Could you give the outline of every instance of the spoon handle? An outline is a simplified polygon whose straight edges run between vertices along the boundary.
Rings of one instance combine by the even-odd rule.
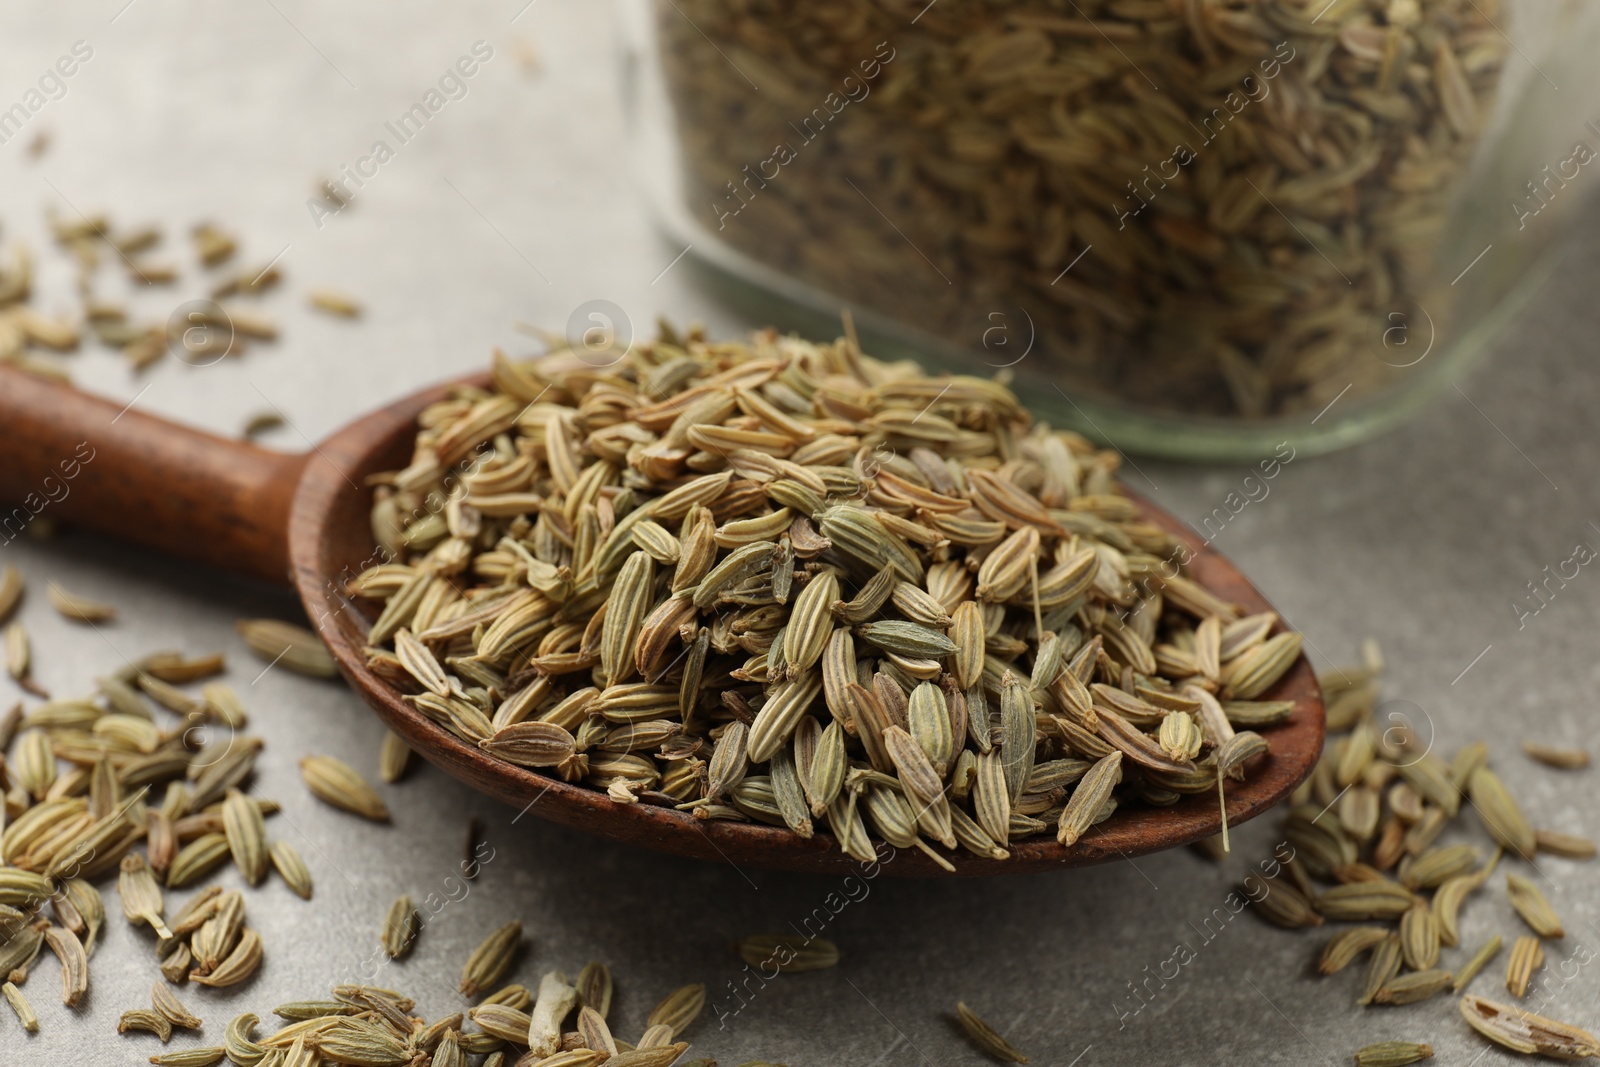
[[[307,456],[277,453],[172,423],[0,363],[0,547],[14,539],[38,515],[45,514],[175,556],[284,584],[289,582],[287,531],[290,505]]]

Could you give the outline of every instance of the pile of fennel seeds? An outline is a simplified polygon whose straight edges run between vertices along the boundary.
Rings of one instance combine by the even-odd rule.
[[[251,979],[263,959],[262,938],[248,925],[244,893],[208,885],[178,908],[168,909],[169,892],[198,887],[230,861],[254,887],[275,871],[299,897],[312,896],[312,877],[292,843],[269,836],[266,822],[279,805],[248,793],[262,741],[246,733],[247,713],[237,691],[217,678],[227,670],[222,653],[193,656],[171,651],[150,653],[95,681],[91,690],[71,696],[46,692],[31,675],[35,652],[25,625],[14,617],[28,590],[18,567],[0,567],[0,626],[4,626],[7,673],[31,696],[0,715],[0,992],[29,1032],[40,1024],[24,988],[48,951],[60,963],[60,1000],[69,1008],[80,1008],[89,989],[91,961],[109,910],[99,887],[115,880],[120,911],[130,925],[150,928],[151,968],[173,984],[231,987]],[[165,1034],[193,1019],[160,980],[150,1007],[125,1012],[119,1028]],[[114,607],[48,583],[48,601],[60,615],[87,625],[108,625],[116,615]]]
[[[1546,948],[1554,957],[1567,929],[1545,894],[1552,886],[1546,859],[1589,860],[1596,855],[1596,843],[1565,828],[1540,828],[1522,809],[1497,772],[1489,745],[1477,740],[1446,756],[1418,726],[1380,704],[1383,659],[1375,642],[1366,643],[1362,663],[1322,672],[1328,737],[1320,762],[1290,799],[1282,833],[1294,854],[1286,872],[1254,906],[1265,920],[1290,929],[1342,924],[1322,945],[1314,966],[1325,977],[1356,967],[1362,975],[1345,979],[1360,1006],[1397,1007],[1455,995],[1459,1014],[1478,1034],[1507,1049],[1565,1059],[1600,1057],[1600,1040],[1587,1030],[1544,1015],[1575,960],[1580,966],[1593,956],[1582,944],[1546,968]],[[1479,941],[1463,936],[1460,916],[1477,899],[1502,893],[1518,923]],[[1374,1067],[1397,1067],[1431,1057],[1432,1047],[1422,1042],[1385,1042],[1359,1050],[1356,1062]],[[1590,753],[1528,740],[1522,746],[1527,757],[1563,773],[1585,770]],[[1440,839],[1453,830],[1471,834],[1476,823],[1482,840]],[[1215,838],[1203,849],[1221,858]]]
[[[1178,572],[1179,542],[1146,521],[1116,486],[1117,455],[1037,424],[1002,384],[967,376],[929,378],[913,366],[868,359],[851,338],[824,345],[763,331],[740,343],[666,332],[602,367],[565,348],[523,363],[497,357],[491,390],[462,385],[422,412],[411,465],[377,477],[372,523],[386,560],[351,581],[351,592],[383,604],[369,635],[368,665],[421,714],[493,756],[605,791],[615,802],[671,805],[698,818],[759,821],[810,836],[821,819],[847,854],[868,860],[874,834],[898,848],[917,846],[949,869],[945,849],[1004,859],[1009,842],[1051,832],[1068,846],[1123,804],[1171,805],[1184,794],[1220,791],[1219,770],[1236,778],[1268,745],[1252,728],[1286,717],[1291,703],[1259,700],[1297,659],[1301,640],[1269,613],[1247,617]]]

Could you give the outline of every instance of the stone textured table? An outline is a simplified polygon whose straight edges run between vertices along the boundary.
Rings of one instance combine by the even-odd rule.
[[[301,786],[294,764],[307,751],[329,752],[373,773],[381,727],[344,687],[260,669],[230,627],[240,615],[295,613],[289,595],[70,533],[0,547],[33,585],[22,615],[35,637],[39,679],[64,694],[154,648],[222,649],[266,745],[256,791],[284,805],[269,827],[301,848],[317,880],[315,900],[303,903],[275,879],[248,895],[248,917],[267,939],[267,962],[252,984],[230,991],[185,990],[215,1043],[230,1016],[314,996],[368,964],[384,907],[401,892],[448,899],[407,961],[382,970],[378,982],[411,991],[430,1020],[467,1007],[454,989],[466,953],[495,925],[520,917],[531,940],[517,977],[606,960],[618,976],[617,1031],[636,1038],[654,1000],[682,982],[704,981],[723,1012],[696,1025],[691,1055],[804,1064],[894,1065],[983,1063],[950,1021],[956,999],[973,1004],[1043,1065],[1343,1063],[1363,1043],[1396,1037],[1433,1041],[1440,1063],[1511,1062],[1469,1033],[1447,998],[1409,1009],[1357,1009],[1355,972],[1319,981],[1310,971],[1318,933],[1283,933],[1250,916],[1202,925],[1276,838],[1269,818],[1237,834],[1237,854],[1220,868],[1184,851],[1079,872],[979,882],[832,881],[687,861],[609,846],[501,808],[425,766],[385,793],[395,822],[376,827],[318,805]],[[9,105],[78,40],[93,54],[0,154],[2,235],[44,245],[43,213],[109,212],[120,224],[161,223],[172,255],[187,258],[186,228],[208,217],[242,233],[245,265],[277,260],[286,282],[262,306],[282,322],[282,340],[203,369],[168,360],[139,378],[95,345],[68,359],[81,386],[229,435],[252,413],[279,410],[289,422],[269,443],[298,450],[355,414],[423,384],[482,366],[493,348],[532,350],[517,321],[558,329],[585,300],[614,301],[642,331],[663,311],[725,332],[746,327],[654,231],[630,177],[615,68],[616,21],[608,6],[548,0],[445,4],[260,0],[206,6],[161,0],[0,7],[0,104]],[[1483,366],[1397,433],[1329,458],[1298,457],[1216,540],[1306,635],[1319,665],[1353,660],[1363,637],[1379,638],[1391,665],[1389,695],[1420,708],[1442,752],[1481,737],[1539,825],[1596,833],[1592,774],[1549,773],[1515,752],[1520,738],[1593,743],[1600,577],[1585,569],[1536,615],[1518,618],[1526,582],[1600,536],[1594,498],[1600,382],[1592,372],[1600,215],[1586,214],[1573,253]],[[158,1049],[150,1035],[116,1036],[118,1014],[145,1003],[156,972],[150,938],[114,917],[92,963],[92,988],[83,1011],[61,1008],[51,960],[27,983],[43,1032],[28,1039],[0,1009],[0,1065],[134,1064]],[[1600,940],[1600,886],[1580,863],[1542,862],[1569,933],[1548,964],[1554,1013],[1600,1027],[1600,977],[1584,960]],[[317,223],[305,204],[320,179],[368,154],[385,129],[480,40],[494,50],[465,88],[376,171],[346,211]],[[804,924],[831,902],[827,931],[845,953],[837,970],[784,978],[737,1002],[728,983],[744,981],[732,939]],[[1197,524],[1237,485],[1246,470],[1141,462],[1129,481]],[[54,615],[41,593],[46,578],[120,606],[103,637]],[[455,869],[470,818],[480,819],[494,856],[463,895]],[[349,291],[367,306],[359,324],[308,312],[303,294],[321,284]],[[1465,909],[1466,943],[1515,922],[1499,891]],[[46,249],[41,306],[70,308],[70,268]],[[182,285],[137,297],[150,316],[202,293],[191,269]],[[42,131],[52,142],[37,160],[25,148]]]

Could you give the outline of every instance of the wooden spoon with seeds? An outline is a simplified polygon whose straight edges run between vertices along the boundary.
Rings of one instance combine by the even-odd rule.
[[[447,394],[442,385],[395,402],[348,425],[303,455],[283,454],[186,428],[0,364],[0,517],[44,514],[182,558],[295,587],[309,617],[354,689],[412,748],[454,776],[522,811],[628,844],[742,866],[843,873],[860,868],[825,832],[808,839],[769,825],[699,820],[668,808],[612,802],[605,793],[497,760],[432,723],[368,670],[363,651],[368,620],[342,593],[348,580],[379,559],[370,528],[371,493],[363,481],[372,472],[399,469],[410,460],[418,413]],[[961,852],[950,858],[959,875],[993,875],[1088,865],[1168,849],[1219,833],[1222,824],[1216,795],[1185,796],[1170,807],[1127,806],[1067,848],[1046,835],[1011,843],[1009,860],[997,861]],[[1275,805],[1309,774],[1321,750],[1324,726],[1320,688],[1304,656],[1261,699],[1294,701],[1289,717],[1260,731],[1270,741],[1270,753],[1243,783],[1229,783],[1226,796],[1228,823],[1234,827]],[[1271,607],[1236,567],[1198,540],[1186,524],[1130,491],[1146,519],[1183,540],[1194,554],[1187,573],[1206,588],[1252,614]],[[881,869],[897,876],[937,876],[946,873],[916,850],[901,849]]]

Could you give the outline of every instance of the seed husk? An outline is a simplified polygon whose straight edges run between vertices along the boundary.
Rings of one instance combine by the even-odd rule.
[[[464,967],[459,987],[463,996],[476,997],[482,991],[498,982],[509,968],[521,946],[523,925],[517,921],[507,923],[492,933],[474,950]]]
[[[1005,1063],[1026,1064],[1030,1062],[1029,1057],[1007,1041],[1003,1036],[962,1002],[957,1003],[957,1018],[962,1028],[976,1047],[996,1060]]]
[[[1564,929],[1560,918],[1538,887],[1526,877],[1512,873],[1507,875],[1507,893],[1513,908],[1533,932],[1542,938],[1560,938],[1564,936]]]
[[[1470,1026],[1495,1043],[1523,1054],[1537,1054],[1563,1059],[1600,1058],[1600,1040],[1587,1031],[1521,1009],[1468,994],[1461,998],[1459,1010]]]
[[[389,812],[385,803],[372,787],[349,765],[333,757],[312,755],[305,757],[300,761],[301,776],[314,795],[332,806],[377,822],[389,822]]]

